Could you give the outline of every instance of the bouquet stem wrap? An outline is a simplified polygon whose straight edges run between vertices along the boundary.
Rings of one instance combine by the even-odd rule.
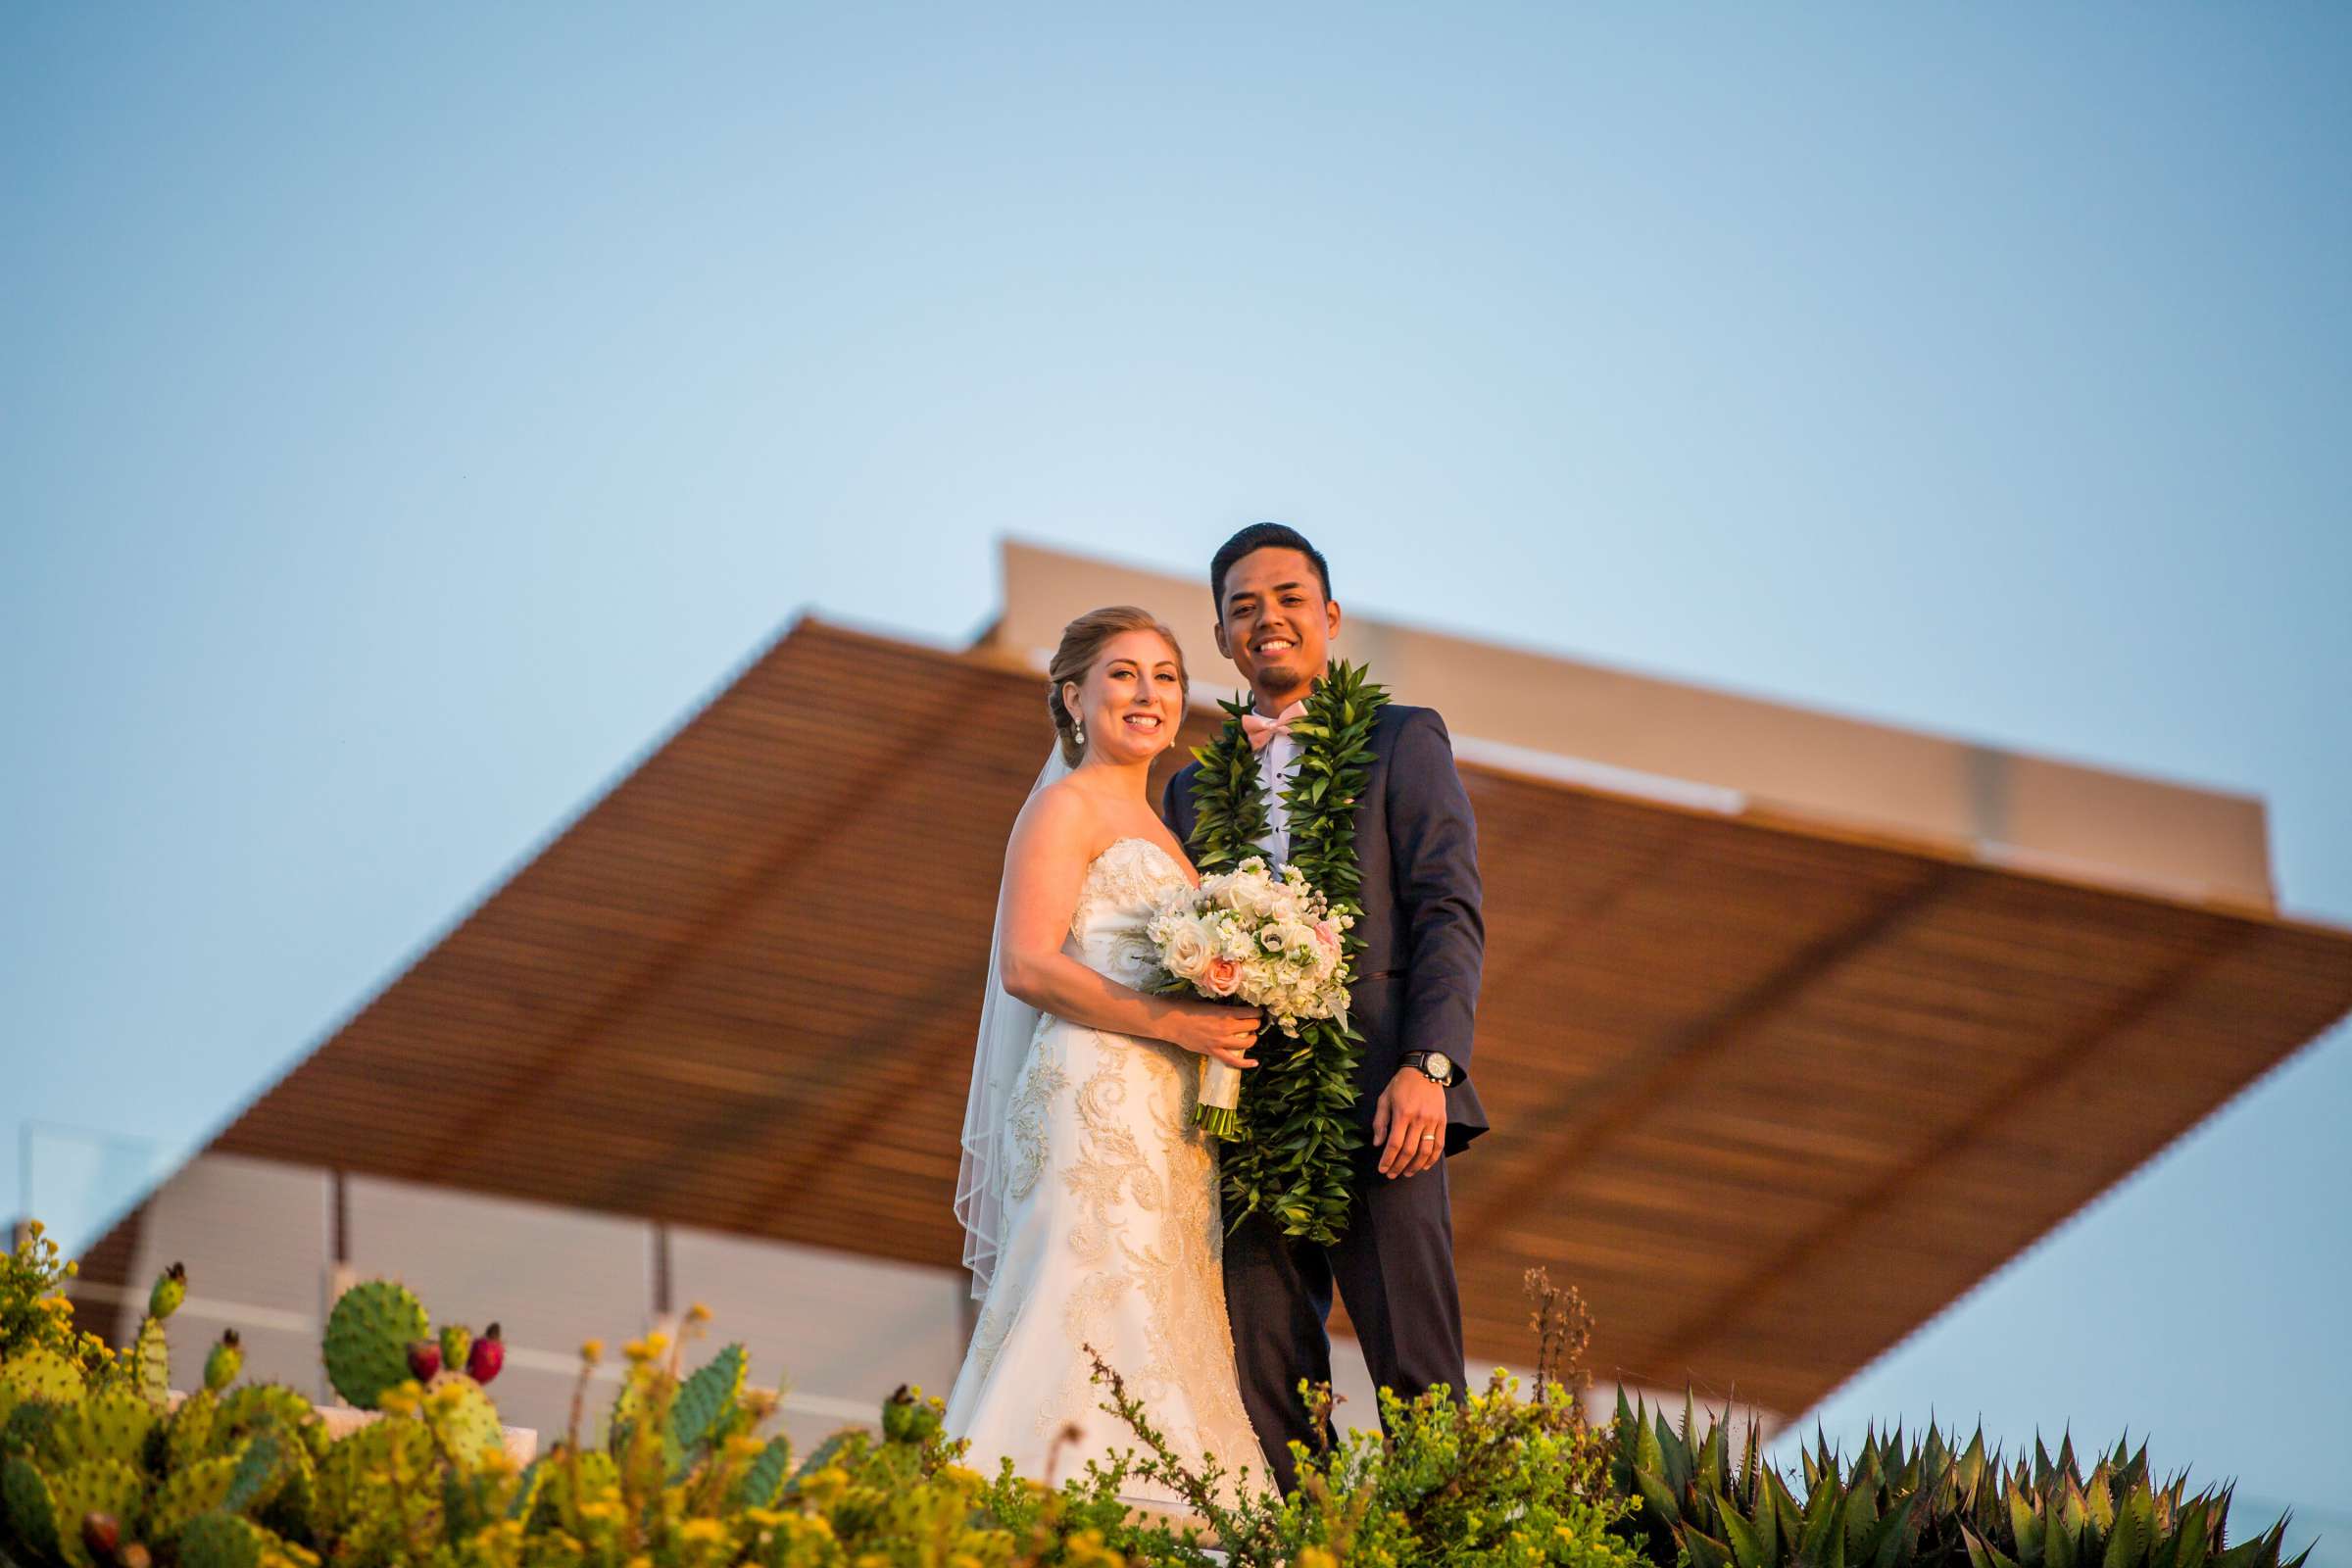
[[[1212,1057],[1203,1056],[1200,1065],[1200,1083],[1195,1122],[1209,1138],[1231,1142],[1240,1136],[1239,1107],[1242,1078],[1240,1069]]]

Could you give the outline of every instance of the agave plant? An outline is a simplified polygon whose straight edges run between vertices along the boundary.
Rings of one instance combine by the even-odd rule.
[[[1692,1568],[2301,1568],[2309,1550],[2281,1564],[2285,1520],[2232,1546],[2228,1540],[2229,1488],[2187,1494],[2185,1472],[2158,1483],[2151,1477],[2144,1443],[2136,1452],[2122,1443],[2084,1477],[2068,1437],[2054,1458],[2036,1438],[2033,1456],[2005,1466],[1998,1448],[1987,1452],[1981,1429],[1957,1450],[1932,1421],[1924,1437],[1906,1441],[1899,1427],[1883,1436],[1871,1429],[1849,1465],[1817,1431],[1813,1447],[1800,1451],[1803,1501],[1779,1470],[1761,1457],[1759,1429],[1751,1419],[1735,1462],[1729,1416],[1709,1419],[1701,1433],[1689,1396],[1679,1428],[1641,1402],[1629,1406],[1621,1390],[1612,1435],[1611,1480],[1640,1505],[1622,1526],[1661,1564],[1687,1553]]]

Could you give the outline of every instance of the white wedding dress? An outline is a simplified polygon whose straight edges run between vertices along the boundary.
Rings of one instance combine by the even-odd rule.
[[[971,1440],[966,1462],[989,1474],[1008,1455],[1021,1475],[1059,1482],[1081,1472],[1086,1461],[1142,1445],[1103,1408],[1109,1391],[1091,1383],[1090,1346],[1121,1376],[1171,1448],[1196,1469],[1207,1453],[1261,1486],[1267,1469],[1239,1393],[1221,1273],[1222,1240],[1215,1154],[1193,1123],[1200,1058],[1163,1042],[1102,1032],[1040,1013],[1004,1114],[994,1160],[1003,1216],[975,1332],[947,1406],[948,1434]],[[1141,987],[1156,976],[1155,950],[1144,928],[1163,899],[1190,886],[1185,872],[1157,842],[1129,836],[1111,844],[1089,864],[1063,951],[1113,981]],[[1135,1501],[1169,1507],[1181,1499],[1130,1476],[1122,1493]]]

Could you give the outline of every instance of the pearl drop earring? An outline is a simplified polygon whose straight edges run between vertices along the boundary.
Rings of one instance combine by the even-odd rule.
[[[1073,739],[1075,744],[1081,748],[1087,743],[1082,719],[1074,718],[1072,725]]]

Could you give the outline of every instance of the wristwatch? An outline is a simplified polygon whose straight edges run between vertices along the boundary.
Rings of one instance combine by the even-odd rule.
[[[1430,1051],[1417,1051],[1404,1054],[1403,1063],[1421,1072],[1441,1087],[1450,1087],[1457,1075],[1453,1061],[1442,1052]]]

